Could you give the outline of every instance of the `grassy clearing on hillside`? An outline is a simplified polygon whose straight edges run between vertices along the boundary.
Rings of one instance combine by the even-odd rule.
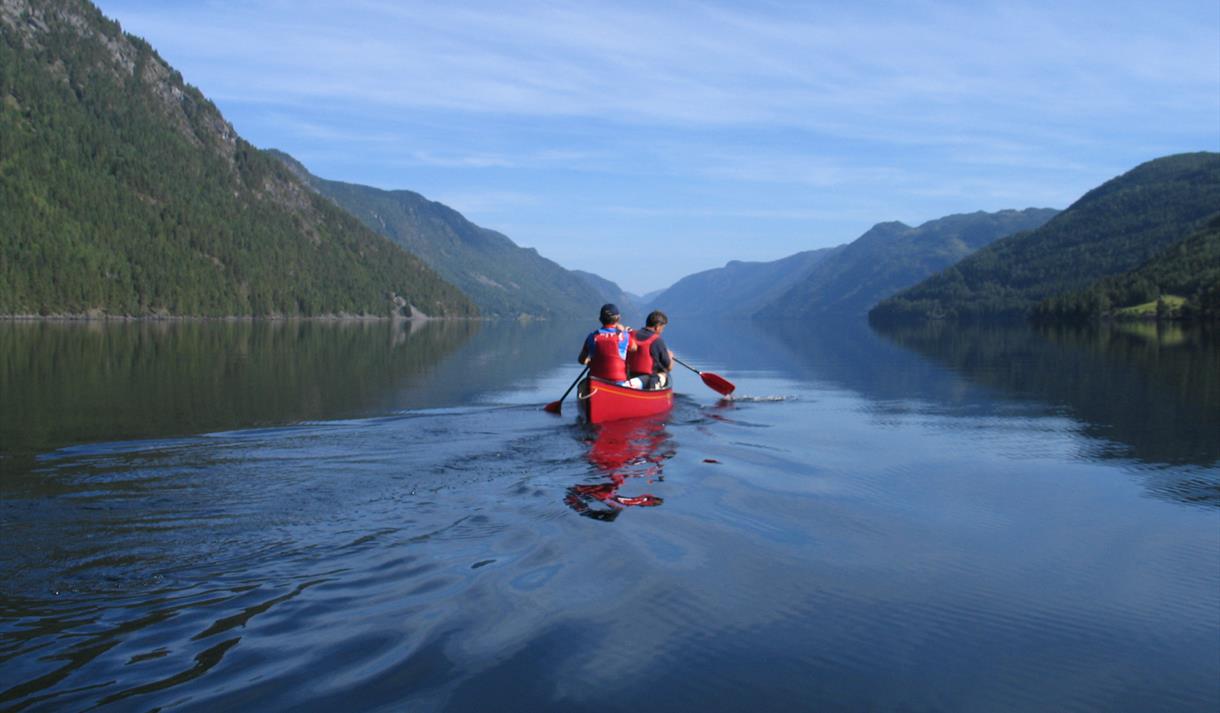
[[[1140,318],[1156,318],[1158,301],[1154,300],[1139,305],[1118,309],[1115,314],[1119,317]],[[1166,294],[1160,298],[1170,310],[1175,310],[1180,309],[1187,299],[1180,296]]]

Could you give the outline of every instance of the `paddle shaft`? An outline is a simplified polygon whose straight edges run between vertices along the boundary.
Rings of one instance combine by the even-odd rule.
[[[679,359],[671,354],[671,358],[678,363],[683,366],[699,375],[703,373]]]
[[[735,386],[730,382],[719,375],[708,372],[702,372],[687,364],[671,354],[672,359],[700,376],[703,383],[724,396],[728,396],[735,390]]]
[[[564,393],[559,400],[546,405],[545,410],[558,412],[561,408],[562,403],[588,371],[590,367],[586,366],[585,367]]]

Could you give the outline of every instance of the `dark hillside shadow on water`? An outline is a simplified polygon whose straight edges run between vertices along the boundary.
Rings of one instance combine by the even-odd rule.
[[[971,377],[977,369],[1008,368],[999,356],[953,365],[857,325],[724,326],[676,321],[670,342],[702,367],[724,372],[748,398],[779,390],[793,400],[725,402],[688,373],[681,377],[673,412],[653,423],[596,429],[539,410],[537,381],[555,398],[576,372],[574,349],[588,324],[483,324],[435,356],[409,346],[437,324],[390,343],[333,330],[309,351],[338,354],[309,371],[363,396],[326,402],[312,422],[155,440],[94,443],[39,456],[35,473],[0,482],[0,649],[0,708],[30,710],[482,710],[499,704],[529,710],[782,709],[793,701],[824,701],[839,709],[1216,709],[1214,640],[1198,622],[1216,621],[1214,512],[1143,498],[1140,485],[1200,468],[1133,468],[1128,460],[1100,461],[1071,406]],[[291,383],[259,393],[297,407],[267,406],[270,416],[300,418],[305,408]],[[161,349],[132,374],[180,373],[184,350]],[[572,495],[593,510],[622,506],[613,525],[575,514],[566,499]],[[403,352],[387,379],[357,351]],[[666,499],[660,508],[629,506],[650,493]],[[383,415],[338,420],[347,407]],[[91,360],[64,357],[64,373]],[[265,412],[245,405],[238,417]]]
[[[816,321],[715,321],[674,319],[665,335],[675,353],[699,367],[723,369],[724,375],[739,385],[734,397],[746,395],[751,389],[749,373],[778,373],[797,381],[819,383],[852,391],[886,408],[902,410],[911,399],[936,400],[953,392],[956,379],[945,369],[881,337],[862,320],[822,318]],[[679,368],[679,379],[698,380],[696,376]]]
[[[71,444],[164,437],[236,428],[365,415],[419,403],[403,391],[480,331],[481,324],[470,321],[415,323],[367,322],[191,322],[91,323],[0,323],[0,444],[0,452],[9,460]]]
[[[1066,414],[1081,424],[1081,434],[1096,444],[1090,458],[1132,460],[1155,471],[1170,466],[1200,466],[1203,470],[1148,472],[1148,485],[1154,492],[1181,501],[1220,505],[1220,486],[1213,470],[1220,462],[1220,358],[1216,333],[1196,328],[1169,327],[1159,331],[1152,325],[1082,328],[1037,328],[1025,326],[972,326],[932,323],[924,325],[886,328],[881,332],[892,342],[943,365],[968,382],[996,390],[1010,398],[1043,404],[1045,414]]]
[[[881,420],[923,415],[976,420],[1064,417],[1072,419],[1088,445],[1086,459],[1129,461],[1145,471],[1146,483],[1155,494],[1184,502],[1220,505],[1220,486],[1215,471],[1220,459],[1220,338],[1215,331],[1177,326],[1132,325],[1087,329],[1052,329],[1018,325],[956,325],[940,322],[914,326],[870,326],[865,320],[825,318],[811,321],[685,323],[675,319],[670,345],[684,347],[695,359],[716,360],[748,376],[739,380],[744,394],[750,391],[748,372],[772,370],[800,382],[811,382],[848,390],[868,400],[868,408]]]
[[[1103,454],[1153,464],[1215,466],[1220,456],[1220,356],[1214,335],[1202,331],[1177,328],[1161,331],[1121,327],[1086,329],[1003,326],[961,326],[934,324],[886,329],[883,333],[897,344],[942,363],[972,381],[1021,398],[1036,399],[1057,408],[1066,409],[1085,426],[1085,435],[1124,446]]]
[[[529,388],[543,376],[563,364],[576,368],[576,359],[585,336],[591,330],[590,323],[568,320],[527,322],[502,320],[487,323],[468,341],[438,364],[429,378],[413,385],[412,392],[415,397],[439,405],[466,404],[481,396],[503,390]]]
[[[15,467],[15,459],[81,443],[159,438],[225,430],[379,415],[401,410],[465,405],[480,394],[535,380],[560,364],[574,361],[588,325],[574,322],[522,322],[434,321],[419,323],[287,321],[225,322],[124,322],[120,323],[0,322],[0,462],[7,470]]]

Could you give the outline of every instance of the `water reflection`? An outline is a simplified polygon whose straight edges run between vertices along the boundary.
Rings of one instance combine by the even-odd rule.
[[[1154,493],[1180,502],[1220,504],[1220,334],[1206,328],[1144,324],[1089,328],[1038,328],[1022,325],[957,325],[940,322],[919,325],[871,326],[863,320],[827,319],[806,322],[734,323],[720,326],[676,321],[670,344],[740,375],[749,392],[749,373],[781,373],[801,384],[850,390],[868,400],[866,408],[882,422],[898,422],[913,415],[968,419],[974,424],[1011,422],[1024,419],[1067,418],[1082,442],[1084,459],[1129,462],[1145,473],[1145,484]],[[722,339],[727,330],[736,338]]]
[[[10,457],[44,451],[69,444],[182,435],[241,427],[363,415],[405,406],[400,391],[481,330],[479,322],[367,322],[263,321],[255,322],[19,323],[0,323],[0,436],[1,450]]]
[[[664,463],[676,454],[675,444],[660,418],[639,418],[607,422],[596,426],[579,426],[588,448],[587,458],[599,476],[598,482],[573,485],[568,490],[564,502],[573,510],[583,516],[603,521],[614,521],[624,508],[638,506],[650,507],[662,505],[663,499],[652,494],[620,495],[619,490],[632,481],[651,483],[662,481]]]
[[[350,351],[286,336],[276,360],[252,347],[246,361],[292,371],[297,352],[338,353],[306,371],[363,395],[329,402],[336,409],[390,409],[376,417],[61,449],[38,458],[36,476],[0,480],[0,708],[30,710],[484,709],[508,698],[533,709],[782,708],[793,700],[824,700],[841,709],[943,709],[1216,710],[1215,626],[1219,554],[1214,510],[1156,501],[1128,482],[1135,471],[1157,492],[1189,500],[1183,480],[1216,483],[1217,470],[1112,458],[1125,447],[1113,433],[1079,437],[1109,417],[1068,385],[1059,399],[1049,369],[1111,369],[1156,394],[1116,386],[1114,410],[1183,409],[1159,417],[1177,434],[1190,417],[1214,424],[1213,378],[1191,332],[1027,333],[882,335],[863,324],[707,325],[676,321],[671,344],[699,366],[738,382],[741,399],[724,403],[689,373],[668,419],[579,426],[540,411],[575,376],[574,349],[587,324],[485,324],[429,357],[429,329],[392,335],[371,324],[330,330]],[[73,357],[79,338],[20,362],[6,352],[4,396],[26,378],[72,380],[67,369],[134,358],[130,345]],[[216,420],[338,418],[300,398],[298,380],[259,393],[279,405],[232,397]],[[181,334],[144,340],[147,372],[166,380],[209,377],[184,349],[166,349]],[[192,423],[193,412],[164,409],[164,424],[116,420],[171,432]],[[214,360],[247,337],[239,330],[204,353]],[[38,358],[58,359],[66,369],[39,371]],[[664,511],[621,513],[657,502],[666,495]],[[573,515],[572,508],[592,519],[626,521],[605,528]],[[1083,394],[1096,394],[1096,380],[1081,377]],[[56,394],[45,382],[22,394]],[[1032,456],[1041,439],[1056,447]]]
[[[780,374],[798,382],[847,388],[875,402],[909,398],[913,388],[916,395],[936,382],[936,373],[944,382],[944,370],[929,365],[926,360],[894,345],[871,330],[865,321],[857,319],[833,320],[828,318],[819,321],[727,322],[722,323],[674,319],[666,332],[667,342],[675,352],[701,369],[721,373],[739,386],[734,398],[750,395],[750,376]]]
[[[892,342],[946,366],[976,385],[999,389],[1011,397],[1035,400],[1045,405],[1047,413],[1067,413],[1082,423],[1082,434],[1098,442],[1095,457],[1133,459],[1149,465],[1194,465],[1213,468],[1220,459],[1220,354],[1215,333],[1203,329],[1163,328],[1158,331],[1154,325],[1086,328],[1033,328],[1021,326],[957,326],[934,322],[926,325],[884,328],[882,334]]]
[[[6,476],[29,471],[37,454],[81,443],[160,438],[242,428],[361,417],[403,410],[462,405],[493,391],[526,383],[571,360],[586,325],[563,322],[538,323],[457,321],[403,322],[332,322],[306,321],[208,322],[191,321],[118,323],[0,322],[0,471]]]

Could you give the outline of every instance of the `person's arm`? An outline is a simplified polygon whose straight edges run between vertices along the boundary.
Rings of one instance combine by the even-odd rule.
[[[658,365],[661,371],[668,372],[672,370],[672,353],[662,339],[658,338],[653,346],[654,350],[652,354],[654,363]]]
[[[578,357],[578,364],[587,365],[591,359],[590,358],[590,341],[587,337],[586,340],[582,347],[581,351]]]

